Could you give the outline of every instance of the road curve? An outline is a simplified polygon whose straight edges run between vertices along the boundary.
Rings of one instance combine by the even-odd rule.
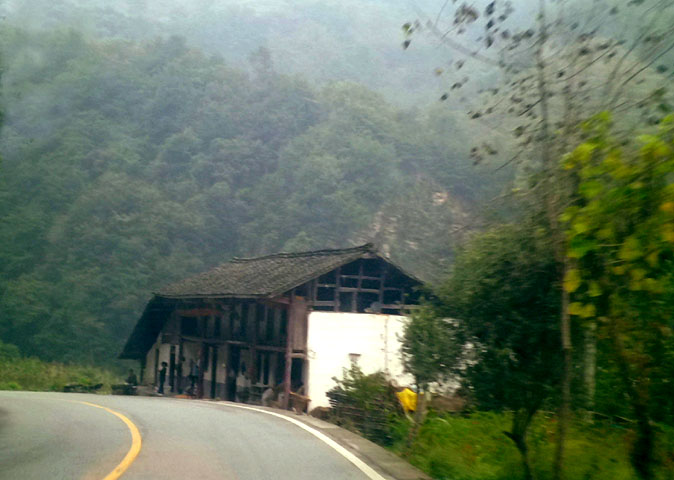
[[[74,479],[101,480],[119,464],[132,446],[131,434],[127,425],[110,412],[79,402],[88,402],[105,407],[122,414],[136,425],[142,437],[142,450],[121,478],[125,480],[140,479],[222,479],[245,480],[284,479],[362,480],[368,478],[351,463],[323,442],[297,426],[282,419],[248,410],[218,406],[210,403],[164,398],[21,392],[0,392],[0,479]]]

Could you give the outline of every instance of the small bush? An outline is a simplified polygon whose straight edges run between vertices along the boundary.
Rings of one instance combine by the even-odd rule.
[[[21,386],[16,382],[10,381],[8,382],[0,382],[0,390],[22,390]]]
[[[366,376],[355,364],[349,371],[345,369],[342,379],[333,378],[338,385],[327,393],[332,408],[331,415],[333,422],[343,427],[356,432],[373,441],[382,445],[392,445],[400,431],[399,425],[401,421],[402,413],[394,390],[383,372],[377,372]]]
[[[12,344],[3,343],[0,339],[0,359],[11,359],[20,357],[20,352],[18,347]]]

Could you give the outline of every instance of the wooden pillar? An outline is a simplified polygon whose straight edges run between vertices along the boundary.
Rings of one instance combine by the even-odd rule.
[[[206,347],[203,340],[200,345],[199,360],[199,373],[197,381],[197,398],[201,399],[204,395],[204,381],[205,357],[205,351]]]
[[[335,272],[335,279],[334,302],[335,302],[334,309],[335,313],[340,311],[340,293],[341,277],[340,279],[341,273],[341,267],[338,267]]]
[[[359,264],[359,270],[357,284],[357,291],[352,294],[352,309],[351,311],[355,313],[358,312],[358,296],[360,291],[362,287],[363,267],[363,261],[361,260]]]
[[[143,384],[144,379],[145,375],[146,360],[146,356],[144,356],[139,360],[140,366],[140,377],[139,384]]]
[[[184,378],[185,372],[183,371],[184,367],[183,354],[184,356],[183,349],[183,338],[181,334],[179,337],[178,359],[177,376],[177,389],[179,394],[182,394],[184,387]]]
[[[380,306],[384,304],[384,293],[386,277],[388,269],[388,265],[386,265],[382,268],[380,280],[379,296],[379,300]]]
[[[293,309],[294,297],[294,291],[291,293],[288,308],[287,336],[286,341],[285,361],[284,380],[284,396],[282,406],[282,408],[287,410],[289,405],[289,398],[291,390],[291,385],[292,353],[294,322],[294,317],[295,317]]]
[[[252,317],[251,328],[252,328],[251,337],[250,356],[251,354],[249,372],[251,384],[255,384],[258,377],[259,366],[257,364],[257,360],[258,328],[259,328],[258,321],[258,309],[263,305],[256,303],[252,303],[248,313],[249,321]],[[263,307],[263,313],[266,313],[266,309]]]

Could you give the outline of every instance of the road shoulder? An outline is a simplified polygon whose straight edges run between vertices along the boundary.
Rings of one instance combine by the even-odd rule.
[[[248,407],[247,410],[256,410],[261,412],[272,413],[276,416],[285,417],[291,421],[298,421],[331,439],[361,460],[383,477],[389,480],[432,480],[429,476],[411,465],[391,452],[356,434],[333,424],[304,414],[299,415],[288,411],[266,407],[245,405],[229,402],[203,400],[203,402],[223,408],[233,408]]]

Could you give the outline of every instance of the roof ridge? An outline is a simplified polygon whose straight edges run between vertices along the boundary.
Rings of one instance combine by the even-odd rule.
[[[228,262],[230,263],[234,262],[239,263],[254,261],[271,258],[289,258],[306,257],[321,256],[339,253],[353,253],[361,251],[364,253],[369,252],[376,253],[376,249],[373,243],[367,243],[359,246],[339,249],[324,249],[312,251],[296,252],[283,252],[256,257],[242,258],[234,257]]]

